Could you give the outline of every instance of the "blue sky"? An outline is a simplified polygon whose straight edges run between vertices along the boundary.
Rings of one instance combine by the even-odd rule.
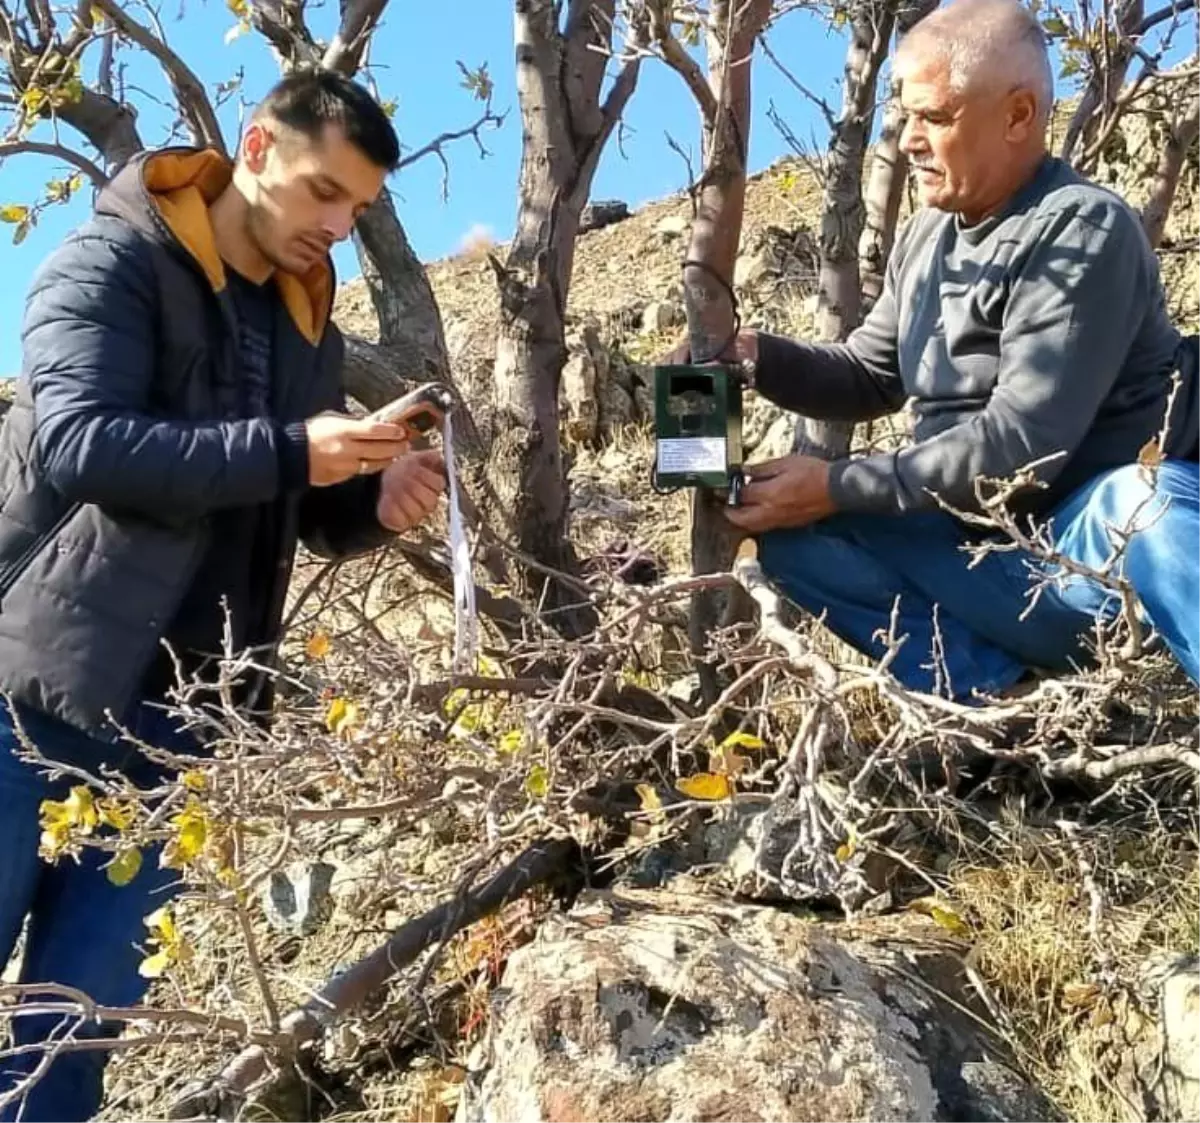
[[[392,2],[373,44],[372,63],[382,97],[397,99],[396,123],[405,146],[414,150],[442,131],[460,128],[478,115],[479,105],[462,86],[457,60],[473,68],[486,62],[495,84],[494,108],[510,111],[501,129],[483,133],[490,155],[483,160],[469,138],[450,148],[449,198],[442,199],[442,168],[434,157],[402,170],[389,183],[416,253],[426,262],[451,254],[473,230],[485,230],[500,241],[510,236],[514,224],[520,151],[520,122],[514,83],[511,4],[503,0],[452,0],[438,4]],[[649,60],[626,116],[623,152],[611,141],[595,180],[593,198],[622,198],[634,206],[680,189],[687,182],[684,163],[664,142],[667,131],[698,159],[699,128],[695,108],[678,75]],[[252,105],[278,76],[277,66],[263,40],[252,31],[226,43],[225,34],[237,22],[222,0],[173,0],[161,10],[168,39],[210,89],[243,68],[242,96]],[[21,246],[10,245],[11,227],[0,226],[0,254],[4,263],[6,299],[0,302],[0,377],[17,373],[20,361],[19,330],[24,297],[34,268],[89,211],[91,191],[85,189],[69,204],[48,208]],[[786,15],[772,34],[772,49],[808,86],[837,104],[845,42],[806,12]],[[758,57],[755,74],[751,167],[763,168],[787,149],[765,115],[772,100],[800,138],[825,141],[819,116],[764,57]],[[138,110],[142,137],[151,146],[164,140],[172,118],[154,99],[169,99],[169,90],[155,64],[126,50],[128,86],[144,91],[127,95]],[[0,165],[0,203],[33,201],[48,178],[64,175],[60,162],[24,154]],[[327,1],[310,6],[312,24],[319,35],[329,35],[336,6]],[[358,263],[348,243],[334,255],[342,279],[358,275]],[[235,99],[220,114],[228,143],[237,135],[238,107]],[[51,139],[44,125],[34,138]],[[171,18],[182,8],[186,25]]]

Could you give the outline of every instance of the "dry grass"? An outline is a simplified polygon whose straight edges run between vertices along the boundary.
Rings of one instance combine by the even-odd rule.
[[[1013,809],[998,826],[990,841],[950,869],[948,894],[975,931],[970,960],[1003,1009],[1009,1035],[1042,1086],[1071,1120],[1096,1121],[1137,1118],[1116,1083],[1133,1047],[1146,1046],[1149,1028],[1137,998],[1143,974],[1156,957],[1200,951],[1200,881],[1197,877],[1198,833],[1194,811],[1167,824],[1145,811],[1122,822],[1104,822],[1084,833],[1079,844],[1091,863],[1103,902],[1098,928],[1091,925],[1092,898],[1084,886],[1077,857],[1060,828]]]

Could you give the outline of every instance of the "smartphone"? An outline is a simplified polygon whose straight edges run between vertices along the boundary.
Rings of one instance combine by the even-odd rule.
[[[438,383],[429,383],[419,387],[373,412],[367,418],[372,421],[402,424],[413,433],[422,434],[439,425],[443,417],[452,409],[454,401],[453,394],[445,385]]]

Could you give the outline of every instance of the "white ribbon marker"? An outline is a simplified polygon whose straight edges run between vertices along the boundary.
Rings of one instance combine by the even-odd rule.
[[[475,673],[477,669],[477,618],[470,549],[459,503],[459,494],[454,455],[451,411],[444,415],[442,435],[443,451],[448,484],[449,518],[449,538],[455,611],[455,633],[453,667],[454,673]]]

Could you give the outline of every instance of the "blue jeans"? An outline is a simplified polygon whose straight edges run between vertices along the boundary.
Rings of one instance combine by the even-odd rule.
[[[42,768],[24,763],[13,754],[17,743],[9,709],[0,701],[0,963],[8,962],[27,916],[29,924],[19,980],[23,983],[53,982],[77,988],[101,1005],[126,1006],[139,1003],[149,983],[137,973],[147,932],[142,919],[173,897],[179,873],[158,868],[158,853],[147,852],[137,877],[123,888],[111,885],[101,867],[112,855],[86,847],[78,863],[66,856],[53,865],[39,858],[39,806],[44,799],[64,800],[77,778],[47,779]],[[89,1120],[101,1106],[107,1049],[93,1049],[60,1054],[26,1097],[0,1112],[0,1120]],[[128,747],[104,744],[41,714],[23,708],[18,712],[27,735],[45,756],[97,771],[100,760],[122,768],[133,782],[145,785],[159,778],[154,766]],[[120,1033],[120,1025],[88,1023],[53,1015],[11,1018],[14,1048],[74,1035],[78,1038],[103,1039]],[[145,742],[180,751],[194,751],[189,740],[170,727],[164,714],[142,708],[133,730]],[[7,1093],[36,1068],[43,1054],[37,1050],[0,1060],[0,1094]]]
[[[1090,643],[1097,618],[1111,618],[1120,610],[1117,598],[1093,579],[1058,574],[1030,608],[1032,588],[1050,572],[1041,561],[1018,549],[991,552],[973,569],[963,548],[969,537],[961,524],[943,512],[923,512],[897,517],[840,514],[807,528],[768,532],[759,539],[759,555],[764,571],[792,602],[820,617],[842,640],[878,660],[887,649],[884,641],[897,597],[896,636],[905,637],[890,670],[907,687],[962,700],[1007,689],[1032,668],[1064,673],[1094,662]],[[1200,510],[1198,506],[1198,466],[1194,461],[1164,461],[1153,494],[1138,466],[1123,467],[1100,475],[1062,502],[1048,517],[1051,535],[1061,555],[1098,570],[1113,551],[1106,526],[1126,527],[1136,513],[1135,529],[1120,566],[1141,601],[1146,619],[1194,683],[1200,680]]]

